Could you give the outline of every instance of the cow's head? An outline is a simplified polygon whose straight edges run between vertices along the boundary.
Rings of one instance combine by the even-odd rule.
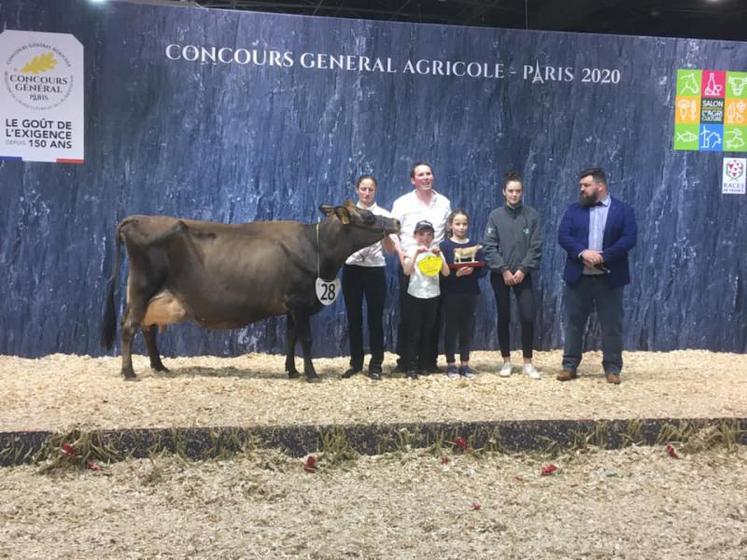
[[[354,229],[359,229],[372,232],[380,235],[379,239],[389,234],[400,232],[400,224],[398,220],[376,215],[369,211],[358,207],[350,200],[346,200],[344,204],[339,206],[321,205],[319,210],[328,217],[334,216],[342,225]]]
[[[354,252],[382,240],[385,236],[399,232],[400,225],[398,220],[377,215],[367,210],[356,207],[349,199],[343,205],[337,206],[321,205],[320,209],[327,217],[321,227],[325,239],[321,245],[321,251],[326,254],[335,262],[342,262]]]

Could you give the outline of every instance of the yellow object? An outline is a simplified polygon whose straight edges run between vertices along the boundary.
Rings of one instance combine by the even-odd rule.
[[[37,56],[23,66],[20,72],[24,73],[39,74],[54,69],[57,64],[57,61],[51,51]]]
[[[431,254],[424,257],[418,261],[417,265],[421,272],[425,275],[431,277],[438,275],[442,267],[442,260],[440,256],[435,255]]]

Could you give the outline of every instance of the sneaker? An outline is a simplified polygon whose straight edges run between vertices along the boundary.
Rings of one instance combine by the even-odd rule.
[[[528,364],[524,364],[523,369],[524,372],[530,379],[537,380],[541,379],[541,373],[530,363],[526,363]]]
[[[504,362],[499,372],[500,377],[508,377],[511,375],[512,371],[512,366],[510,362]]]
[[[458,378],[460,374],[459,370],[455,364],[449,364],[447,367],[446,374],[449,379],[456,379]]]
[[[467,366],[461,366],[459,369],[459,375],[468,379],[473,379],[475,376],[475,370],[473,370],[470,366],[466,365]]]

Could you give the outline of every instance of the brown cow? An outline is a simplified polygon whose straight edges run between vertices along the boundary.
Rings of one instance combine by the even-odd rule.
[[[126,309],[122,322],[121,344],[122,372],[125,379],[135,379],[131,356],[132,339],[138,327],[143,330],[152,369],[166,372],[156,345],[156,328],[189,320],[211,329],[233,329],[272,316],[285,314],[287,318],[287,339],[286,370],[290,378],[300,377],[295,365],[295,342],[300,338],[304,360],[304,373],[309,381],[318,379],[311,358],[310,316],[323,308],[316,296],[315,282],[318,277],[331,282],[349,255],[399,230],[399,222],[358,208],[348,200],[343,206],[319,206],[326,217],[321,223],[308,225],[290,221],[272,221],[230,224],[178,219],[173,217],[136,215],[125,218],[118,226],[114,268],[109,284],[102,328],[102,345],[111,349],[116,331],[116,314],[114,296],[120,263],[120,243],[124,242],[129,259]]]

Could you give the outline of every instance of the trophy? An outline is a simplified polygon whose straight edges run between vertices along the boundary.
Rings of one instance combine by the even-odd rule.
[[[452,269],[457,269],[465,267],[475,267],[477,268],[485,266],[485,261],[476,261],[476,254],[482,247],[482,245],[474,245],[474,246],[463,248],[454,248],[454,262],[448,266]]]

